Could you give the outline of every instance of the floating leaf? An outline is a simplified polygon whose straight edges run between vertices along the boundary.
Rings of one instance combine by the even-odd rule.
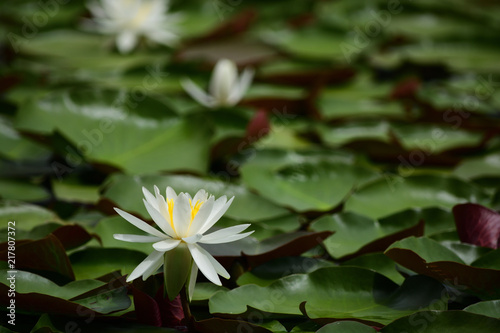
[[[293,274],[308,273],[324,267],[331,267],[335,265],[329,261],[305,257],[284,257],[271,260],[261,265],[256,267],[249,272],[247,272],[240,276],[237,281],[238,285],[255,284],[261,286],[266,286],[278,279]]]
[[[463,204],[453,207],[453,212],[457,228],[457,231],[461,241],[463,242],[494,249],[498,248],[500,244],[500,213],[497,212],[477,204]]]
[[[352,321],[340,321],[331,323],[324,326],[315,333],[374,333],[378,331],[370,327],[358,322]]]
[[[72,253],[69,258],[70,260],[77,279],[85,279],[96,278],[115,271],[120,270],[124,274],[129,274],[145,259],[146,255],[140,252],[132,250],[107,248],[85,248],[87,249]]]
[[[341,202],[346,195],[355,187],[375,178],[376,174],[371,170],[360,166],[339,162],[345,158],[321,153],[313,154],[271,150],[263,150],[256,153],[254,157],[241,167],[241,171],[243,182],[270,200],[298,211],[318,210],[323,211],[331,209]]]
[[[457,204],[467,202],[474,202],[481,203],[487,201],[487,195],[480,189],[475,186],[455,178],[451,178],[433,175],[414,175],[416,176],[402,177],[394,180],[390,179],[381,179],[371,183],[361,188],[350,196],[347,200],[345,206],[345,211],[351,211],[360,213],[373,218],[378,218],[392,214],[405,209],[418,207],[422,208],[431,207],[436,207],[451,208]]]
[[[470,312],[495,318],[500,319],[500,300],[493,300],[491,301],[484,301],[473,304],[468,306],[469,307],[464,308],[464,311]]]
[[[420,238],[410,237],[395,243],[384,253],[399,264],[420,274],[424,274],[432,277],[438,280],[452,285],[458,288],[466,289],[483,297],[490,298],[500,295],[500,288],[497,282],[500,278],[500,266],[496,266],[485,268],[483,264],[478,267],[474,267],[482,258],[478,259],[469,266],[462,261],[459,256],[447,248],[433,240],[423,237]],[[499,255],[496,253],[487,253],[485,257],[493,256],[494,262],[498,262]],[[490,259],[486,261],[490,264]]]
[[[130,173],[145,173],[163,170],[186,170],[204,173],[208,162],[208,141],[211,135],[211,129],[207,126],[203,116],[178,117],[164,104],[150,97],[143,96],[139,101],[121,92],[105,91],[94,89],[62,90],[47,95],[43,98],[24,104],[17,114],[16,125],[20,129],[42,134],[48,134],[57,131],[67,138],[76,148],[69,145],[63,148],[63,155],[71,165],[80,165],[83,161],[79,155],[83,155],[86,159],[120,168]],[[65,174],[63,169],[59,174]]]
[[[405,279],[397,269],[397,264],[392,260],[388,257],[382,253],[376,253],[370,253],[358,256],[352,259],[346,261],[341,264],[343,266],[350,266],[359,267],[363,268],[370,269],[387,277],[396,283],[401,284]]]
[[[410,236],[419,236],[423,235],[424,223],[415,218],[415,215],[410,217],[406,214],[399,214],[377,221],[371,219],[364,216],[349,212],[323,216],[311,224],[311,229],[315,231],[330,231],[336,233],[323,242],[328,252],[332,257],[343,259],[355,257],[362,254],[373,252],[383,251],[391,244],[397,240]]]
[[[127,295],[126,290],[123,286],[111,284],[107,284],[103,282],[94,280],[82,280],[69,283],[63,286],[59,286],[51,281],[40,276],[29,272],[18,271],[15,275],[16,279],[16,307],[21,311],[29,313],[46,313],[63,314],[76,317],[94,318],[97,313],[108,313],[114,311],[122,310],[130,306],[130,300]],[[4,295],[7,295],[8,287],[2,283],[0,286]],[[4,278],[4,282],[9,275],[8,270],[0,271]]]
[[[74,280],[75,276],[69,260],[66,254],[64,246],[58,238],[52,234],[41,239],[32,241],[26,240],[16,242],[15,255],[15,265],[16,269],[31,271],[51,279],[60,283],[65,283]],[[0,258],[7,258],[8,250],[7,242],[3,242],[0,248]]]
[[[258,310],[281,315],[298,315],[302,312],[298,309],[303,303],[303,309],[310,318],[352,319],[365,322],[386,324],[395,319],[426,307],[432,302],[442,298],[442,286],[433,280],[422,276],[410,278],[400,287],[382,275],[369,270],[352,267],[326,267],[307,274],[295,274],[280,279],[265,287],[250,284],[225,292],[217,292],[209,301],[210,312],[236,316],[242,316],[250,307]],[[447,302],[443,300],[445,308]]]
[[[456,310],[454,311],[422,311],[396,320],[382,329],[381,332],[386,333],[402,333],[400,332],[415,333],[423,332],[430,333],[453,332],[469,332],[496,333],[500,324],[500,320],[476,314]],[[438,308],[437,310],[442,310]]]
[[[231,261],[243,255],[247,262],[251,267],[255,267],[270,260],[282,257],[291,256],[298,256],[320,244],[326,238],[332,234],[328,231],[320,232],[311,232],[300,231],[292,233],[285,233],[257,242],[252,236],[239,241],[229,243],[212,245],[210,244],[204,244],[203,247],[209,251],[212,255],[217,256],[224,261]]]

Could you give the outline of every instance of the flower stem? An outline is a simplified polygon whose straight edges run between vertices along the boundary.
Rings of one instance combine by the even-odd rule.
[[[187,291],[185,286],[183,286],[180,292],[180,297],[183,310],[184,314],[184,319],[189,332],[195,332],[194,325],[194,318],[190,310],[189,303],[187,296]]]

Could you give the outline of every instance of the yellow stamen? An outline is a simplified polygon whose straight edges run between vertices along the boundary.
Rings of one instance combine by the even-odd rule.
[[[204,202],[199,200],[193,205],[193,204],[191,199],[189,199],[191,211],[191,218],[189,226],[190,227],[193,220]],[[173,222],[173,218],[174,200],[172,199],[167,199],[166,202],[167,200],[168,211],[170,219],[170,224],[175,233],[176,232],[175,227]]]
[[[176,232],[173,221],[173,216],[174,200],[172,199],[167,199],[168,211],[170,219],[170,223],[173,230]]]
[[[198,200],[195,204],[194,207],[190,198],[191,214],[191,222],[192,222],[198,212],[200,208],[203,203]]]

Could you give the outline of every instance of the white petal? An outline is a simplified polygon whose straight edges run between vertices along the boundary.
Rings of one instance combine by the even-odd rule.
[[[188,197],[182,192],[177,198],[174,203],[173,216],[173,221],[176,233],[180,237],[185,237],[187,233],[191,219],[191,209]]]
[[[165,252],[171,250],[177,246],[178,246],[181,241],[177,239],[165,239],[163,240],[153,244],[153,248],[158,251],[163,252]]]
[[[198,273],[198,268],[195,262],[193,262],[192,265],[188,286],[188,293],[189,301],[191,301],[193,295]]]
[[[120,53],[127,53],[131,51],[137,43],[138,38],[136,34],[134,32],[125,30],[127,31],[125,31],[121,32],[117,37],[116,44],[118,49]]]
[[[227,243],[239,240],[244,238],[252,234],[255,231],[251,231],[246,233],[240,234],[234,234],[229,236],[218,238],[214,238],[209,240],[205,240],[201,239],[202,240],[198,241],[199,243],[210,244],[218,244]]]
[[[154,189],[158,207],[159,207],[159,211],[168,223],[168,224],[172,225],[170,220],[170,216],[165,198],[161,195],[159,190],[157,186],[155,185]]]
[[[145,280],[157,271],[164,263],[164,259],[165,258],[161,257],[160,258],[147,268],[142,275],[142,279]]]
[[[145,198],[150,205],[157,210],[159,210],[157,199],[151,193],[151,192],[144,187],[142,187],[142,190]]]
[[[206,253],[211,263],[215,269],[218,274],[223,277],[227,279],[231,278],[230,277],[230,275],[224,267],[211,255],[207,252]]]
[[[183,241],[187,243],[192,244],[198,242],[202,237],[202,235],[200,234],[195,234],[195,235],[188,237],[182,238]]]
[[[205,106],[210,108],[214,106],[213,100],[212,97],[207,94],[198,86],[191,80],[187,78],[185,78],[181,80],[181,85],[188,94],[195,100],[199,103]]]
[[[221,104],[226,104],[232,90],[237,83],[237,69],[236,65],[233,61],[226,59],[222,59],[217,62],[214,68],[209,87],[209,91],[211,95],[215,98],[215,100]]]
[[[147,201],[143,199],[144,203],[145,206],[149,214],[154,221],[167,235],[171,237],[175,237],[176,235],[170,224],[165,219],[163,215],[157,210],[152,207]]]
[[[207,251],[203,249],[199,246],[195,244],[187,244],[188,248],[189,249],[194,260],[199,269],[205,276],[208,280],[217,285],[222,285],[215,269],[210,259],[211,255]]]
[[[144,243],[156,242],[163,239],[163,238],[158,237],[154,236],[136,235],[128,234],[114,234],[113,237],[118,240],[129,242]]]
[[[206,191],[202,189],[200,189],[195,195],[192,201],[193,206],[197,201],[203,202],[207,200],[208,195]]]
[[[140,229],[151,235],[163,238],[165,237],[165,235],[145,222],[130,214],[117,208],[113,209],[122,217],[130,223]]]
[[[143,276],[143,279],[145,279],[150,276],[144,276],[143,275],[146,271],[150,271],[152,267],[153,268],[157,266],[159,261],[161,262],[163,259],[163,252],[154,251],[140,263],[128,277],[126,281],[129,282],[139,277],[139,276]]]
[[[190,235],[194,234],[199,233],[200,228],[206,223],[213,209],[214,203],[214,198],[212,195],[207,201],[202,204],[200,208],[192,222],[188,230],[188,234]]]
[[[231,204],[234,198],[233,196],[229,201],[222,206],[219,210],[214,213],[215,209],[212,210],[212,213],[208,220],[198,232],[202,234],[211,228],[222,216],[227,210]]]
[[[171,199],[175,200],[177,197],[177,195],[175,191],[169,186],[166,189],[166,197],[169,201]]]
[[[207,235],[204,235],[201,240],[202,243],[209,242],[216,240],[221,239],[235,235],[246,229],[251,225],[249,224],[241,224],[243,225],[239,225],[222,229],[214,232]]]
[[[228,99],[229,103],[234,104],[238,103],[243,97],[248,89],[253,79],[254,74],[254,70],[252,69],[246,68],[248,69],[245,69],[240,78],[240,79],[237,84],[232,91]]]

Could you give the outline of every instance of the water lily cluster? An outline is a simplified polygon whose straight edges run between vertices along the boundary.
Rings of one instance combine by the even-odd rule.
[[[116,212],[126,220],[149,235],[114,234],[115,239],[129,242],[152,243],[152,253],[145,258],[129,276],[127,282],[142,276],[144,280],[153,274],[163,265],[166,291],[170,299],[176,297],[184,285],[188,286],[187,291],[190,298],[193,294],[198,268],[207,279],[217,285],[221,285],[219,275],[227,279],[231,276],[222,265],[207,251],[199,244],[217,244],[231,242],[241,239],[250,235],[253,231],[242,233],[251,224],[243,224],[214,231],[207,234],[227,210],[233,201],[234,197],[228,200],[225,195],[217,199],[201,188],[192,198],[188,193],[176,193],[171,187],[167,187],[165,198],[161,193],[156,185],[153,194],[143,187],[144,198],[143,202],[150,216],[159,228],[155,228],[142,220],[120,209],[115,208]]]

